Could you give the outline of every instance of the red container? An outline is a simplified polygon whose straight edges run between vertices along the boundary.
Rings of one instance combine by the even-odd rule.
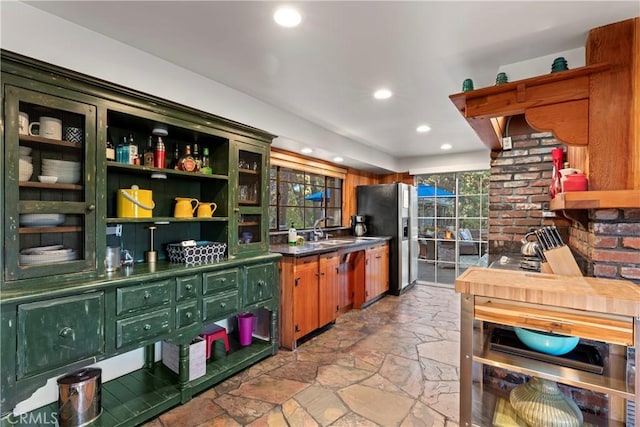
[[[581,173],[575,173],[577,174],[566,175],[563,188],[565,192],[576,191],[586,191],[588,187],[587,179],[585,175]]]

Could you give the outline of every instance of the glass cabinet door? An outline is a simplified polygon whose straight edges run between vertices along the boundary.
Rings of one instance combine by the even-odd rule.
[[[268,227],[265,223],[266,218],[265,209],[265,200],[269,199],[264,195],[267,169],[267,153],[264,148],[247,143],[235,141],[235,167],[237,171],[237,186],[234,199],[234,210],[235,218],[231,223],[237,225],[231,229],[230,242],[231,253],[235,255],[256,252],[263,252],[267,250],[268,236]]]
[[[5,279],[9,281],[83,272],[91,273],[96,270],[95,238],[96,234],[96,164],[95,151],[96,129],[96,110],[94,106],[34,91],[5,85],[4,109],[5,119],[5,163],[4,167],[5,199]]]

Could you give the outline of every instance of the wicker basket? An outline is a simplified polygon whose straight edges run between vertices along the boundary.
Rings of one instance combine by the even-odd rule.
[[[167,251],[170,262],[177,263],[182,263],[186,265],[195,265],[211,263],[220,261],[224,258],[224,254],[226,249],[226,243],[203,241],[199,241],[193,246],[183,246],[179,243],[171,244],[167,244]]]

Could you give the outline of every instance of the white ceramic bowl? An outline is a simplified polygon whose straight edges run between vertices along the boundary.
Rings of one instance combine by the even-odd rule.
[[[47,227],[60,225],[64,223],[65,219],[65,214],[21,214],[19,217],[20,224],[26,227]]]
[[[19,152],[21,156],[28,156],[31,154],[32,148],[30,147],[23,146],[19,146]]]
[[[56,183],[59,177],[55,176],[40,175],[39,177],[38,175],[38,180],[43,183]]]
[[[32,164],[32,157],[27,155],[20,155],[20,160],[24,161],[30,164]]]
[[[80,162],[73,161],[69,161],[50,159],[42,159],[42,165],[57,167],[68,169],[79,169],[81,166]]]

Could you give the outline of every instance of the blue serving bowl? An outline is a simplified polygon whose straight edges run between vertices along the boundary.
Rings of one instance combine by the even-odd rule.
[[[579,341],[579,338],[574,336],[567,336],[531,330],[529,329],[514,327],[514,330],[518,338],[531,349],[544,353],[554,355],[562,355],[568,353],[576,347]]]

